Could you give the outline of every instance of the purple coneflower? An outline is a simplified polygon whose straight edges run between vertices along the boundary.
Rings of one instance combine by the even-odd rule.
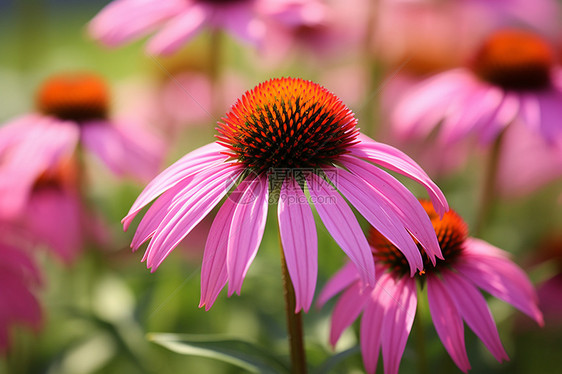
[[[122,222],[126,230],[136,215],[150,202],[160,196],[148,210],[139,224],[131,245],[134,251],[146,241],[150,242],[143,258],[153,272],[186,235],[226,196],[211,227],[203,257],[200,306],[211,307],[220,291],[228,281],[228,294],[240,293],[244,277],[257,252],[264,230],[270,199],[278,203],[279,230],[289,273],[296,292],[296,311],[309,309],[315,289],[317,274],[317,238],[314,218],[309,203],[313,203],[321,219],[334,239],[357,267],[358,271],[365,284],[375,283],[375,270],[367,240],[345,198],[375,227],[380,231],[405,254],[413,272],[423,269],[423,261],[413,237],[421,243],[432,261],[441,254],[431,223],[417,199],[394,177],[377,167],[374,163],[412,178],[426,188],[440,215],[449,209],[442,193],[417,164],[398,150],[365,137],[359,133],[353,113],[333,94],[318,84],[293,77],[268,80],[247,92],[232,107],[218,127],[218,141],[187,154],[154,179],[139,196]]]
[[[147,52],[154,54],[170,54],[177,50],[185,43],[193,37],[205,26],[226,29],[242,40],[257,43],[262,39],[265,29],[263,22],[256,17],[255,0],[115,0],[104,8],[91,22],[89,26],[89,32],[95,38],[110,46],[117,46],[149,34],[156,29],[161,29],[148,41]]]
[[[433,264],[420,246],[425,268],[413,277],[408,276],[409,268],[403,254],[376,229],[372,229],[369,237],[374,261],[379,275],[375,286],[365,285],[355,268],[349,264],[340,270],[326,285],[319,298],[320,306],[337,293],[344,291],[335,306],[332,318],[330,341],[334,346],[343,331],[362,313],[360,332],[360,343],[365,368],[368,373],[375,373],[381,347],[385,373],[397,373],[403,352],[414,321],[418,299],[416,281],[427,287],[427,294],[432,320],[438,335],[456,365],[465,373],[470,367],[465,347],[463,321],[472,329],[498,361],[509,359],[501,343],[495,323],[483,295],[478,291],[478,287],[494,296],[513,305],[542,325],[543,317],[537,306],[537,296],[529,280],[520,268],[508,258],[507,253],[481,240],[467,236],[467,227],[462,218],[453,211],[446,212],[441,220],[429,202],[421,202],[432,222],[444,257]]]
[[[132,175],[142,179],[148,179],[154,176],[158,170],[164,149],[161,141],[146,130],[127,121],[109,119],[109,97],[107,88],[103,80],[95,75],[87,73],[72,73],[52,76],[41,87],[37,96],[37,105],[38,113],[27,114],[8,122],[0,128],[0,194],[0,217],[13,217],[21,213],[35,184],[41,175],[48,173],[58,168],[62,162],[74,157],[79,144],[99,158],[111,171],[118,175]]]
[[[485,42],[473,59],[470,67],[450,70],[436,75],[422,82],[412,89],[395,109],[393,116],[393,121],[398,132],[404,137],[429,135],[432,130],[439,126],[439,138],[446,143],[452,143],[470,135],[476,135],[482,142],[487,143],[494,139],[513,121],[519,121],[542,137],[548,146],[562,146],[562,128],[558,122],[562,112],[562,70],[555,62],[555,56],[549,45],[538,36],[530,32],[517,30],[503,30],[495,33]]]

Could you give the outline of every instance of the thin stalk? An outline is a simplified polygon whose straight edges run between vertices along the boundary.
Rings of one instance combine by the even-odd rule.
[[[498,167],[504,135],[504,131],[496,137],[491,149],[486,167],[476,218],[473,234],[475,236],[479,236],[489,217],[491,211],[495,202],[497,193],[496,188]]]
[[[418,305],[415,319],[413,327],[415,336],[415,341],[416,353],[418,361],[417,366],[417,372],[420,374],[429,374],[428,363],[426,349],[427,340],[426,342],[424,327],[425,327],[424,314],[424,303],[422,302],[423,298],[421,297],[423,290],[420,288],[418,291]]]
[[[295,292],[291,281],[286,262],[281,241],[280,242],[280,248],[283,284],[285,303],[285,307],[287,322],[287,328],[289,337],[289,341],[291,361],[291,374],[307,374],[306,357],[304,348],[304,344],[302,322],[302,316],[301,312],[295,314],[296,303]]]

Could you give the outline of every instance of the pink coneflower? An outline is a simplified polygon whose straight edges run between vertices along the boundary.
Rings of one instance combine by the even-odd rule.
[[[494,139],[513,121],[521,122],[544,139],[546,146],[562,145],[562,127],[558,125],[558,119],[562,114],[562,70],[555,62],[554,54],[547,43],[536,35],[525,31],[513,30],[504,30],[495,33],[487,40],[473,59],[470,67],[450,70],[436,75],[422,82],[405,95],[393,113],[393,122],[398,133],[403,137],[426,136],[439,126],[439,139],[446,143],[453,143],[469,135],[476,135],[482,142],[486,143]]]
[[[111,171],[118,175],[132,175],[142,179],[148,179],[154,176],[158,170],[163,151],[163,146],[160,140],[142,128],[126,121],[109,119],[109,101],[107,89],[102,79],[90,73],[58,74],[48,79],[39,90],[37,97],[37,105],[38,113],[24,115],[5,124],[0,129],[0,216],[8,217],[20,214],[36,181],[44,173],[57,168],[61,162],[73,157],[79,144],[99,158]]]
[[[89,31],[92,36],[109,46],[118,46],[149,34],[156,29],[160,29],[148,42],[147,51],[152,54],[170,54],[177,50],[199,32],[205,26],[215,29],[219,28],[227,30],[237,37],[245,41],[256,43],[262,39],[264,32],[264,24],[256,17],[255,0],[115,0],[104,8],[91,22],[89,26]]]
[[[35,294],[35,289],[42,284],[39,270],[31,259],[24,251],[14,247],[5,243],[0,243],[0,256],[2,260],[0,264],[0,304],[0,354],[6,353],[10,346],[10,331],[14,325],[25,325],[29,326],[36,331],[41,327],[42,318],[41,313],[41,308]]]
[[[230,192],[217,214],[209,233],[202,264],[202,292],[200,306],[211,307],[220,291],[228,281],[228,294],[240,293],[244,277],[257,252],[263,234],[270,199],[278,202],[279,230],[289,273],[296,292],[296,311],[309,309],[315,289],[317,273],[317,241],[315,223],[309,201],[313,203],[320,217],[335,240],[355,264],[362,279],[369,284],[373,284],[375,271],[367,241],[351,209],[341,194],[369,221],[404,252],[412,271],[423,268],[423,260],[410,233],[423,245],[432,261],[441,256],[436,238],[427,216],[413,195],[393,177],[373,164],[377,164],[412,178],[425,187],[440,214],[449,209],[442,193],[419,166],[400,151],[359,134],[353,114],[337,97],[318,84],[293,77],[268,80],[249,91],[233,105],[218,127],[218,141],[187,154],[153,180],[140,195],[122,222],[126,230],[140,210],[160,195],[141,220],[131,244],[134,251],[146,240],[150,242],[143,258],[153,272],[186,235]]]
[[[321,293],[319,301],[321,305],[341,291],[345,291],[336,304],[333,315],[330,341],[334,346],[342,333],[363,311],[360,330],[361,350],[367,373],[374,373],[381,347],[385,373],[397,373],[402,355],[415,317],[417,302],[416,280],[426,287],[430,311],[434,325],[443,344],[453,360],[462,371],[466,372],[470,367],[465,347],[463,321],[468,325],[500,362],[508,358],[499,338],[495,323],[483,295],[478,292],[479,288],[511,304],[543,325],[542,315],[537,306],[537,296],[529,280],[520,268],[508,259],[507,253],[479,239],[468,237],[466,224],[454,211],[448,211],[441,220],[429,202],[422,201],[422,205],[431,219],[445,259],[431,263],[424,249],[420,247],[424,262],[424,269],[413,277],[408,276],[409,270],[404,255],[377,230],[372,228],[370,239],[373,256],[379,275],[375,286],[366,286],[353,266],[346,265],[330,280]]]

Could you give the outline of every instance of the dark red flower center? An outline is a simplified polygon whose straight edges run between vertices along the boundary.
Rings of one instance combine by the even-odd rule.
[[[313,82],[294,78],[279,78],[264,82],[247,92],[236,102],[218,127],[218,141],[229,149],[231,155],[257,173],[271,169],[293,168],[312,168],[333,163],[338,156],[347,152],[348,147],[357,142],[356,138],[358,134],[357,121],[351,111],[342,103],[340,99],[323,87]]]
[[[542,39],[533,33],[517,30],[505,30],[494,33],[482,46],[472,61],[472,68],[482,79],[505,89],[516,90],[530,90],[541,89],[549,86],[551,81],[551,69],[554,63],[554,54],[549,45]]]
[[[104,81],[99,77],[95,75],[87,73],[74,73],[72,74],[62,74],[54,76],[46,80],[40,88],[37,97],[37,105],[39,110],[45,114],[54,116],[63,120],[82,121],[96,119],[103,119],[107,116],[109,96],[107,87]]]
[[[436,271],[442,266],[447,266],[454,262],[463,249],[464,241],[466,240],[468,233],[467,225],[457,213],[451,210],[444,214],[443,219],[436,213],[431,202],[424,200],[419,200],[422,206],[428,214],[437,236],[444,260],[437,259],[436,265],[434,266],[421,245],[418,245],[424,264],[424,271],[427,273]],[[368,240],[371,245],[375,261],[381,262],[390,268],[401,275],[408,274],[410,270],[408,263],[404,255],[380,233],[375,229],[371,227]]]

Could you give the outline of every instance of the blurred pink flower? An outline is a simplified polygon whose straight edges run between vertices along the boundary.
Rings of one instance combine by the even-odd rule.
[[[427,190],[438,211],[442,214],[449,208],[441,191],[413,161],[401,152],[359,134],[353,114],[336,96],[317,84],[299,79],[283,78],[270,80],[259,85],[239,99],[219,125],[218,141],[187,154],[153,180],[139,196],[122,222],[126,230],[139,212],[160,195],[148,210],[137,228],[131,246],[136,251],[146,240],[150,242],[143,258],[154,271],[187,234],[230,192],[229,196],[221,206],[211,227],[203,257],[200,306],[210,308],[227,282],[229,296],[241,290],[243,280],[256,254],[263,235],[270,198],[277,203],[280,235],[289,272],[296,294],[296,310],[309,309],[315,290],[317,274],[317,240],[314,218],[309,203],[313,203],[326,227],[336,241],[357,267],[361,278],[367,285],[375,281],[374,267],[367,241],[351,209],[340,193],[374,226],[378,228],[405,253],[412,272],[423,267],[422,258],[410,233],[423,245],[432,260],[441,255],[430,221],[415,197],[395,178],[372,164],[377,164],[407,176],[423,185]],[[309,200],[303,190],[306,184],[310,195]]]
[[[554,147],[562,147],[562,126],[558,126],[558,119],[562,114],[562,69],[554,63],[555,57],[548,44],[532,33],[516,30],[503,30],[492,35],[482,47],[469,68],[460,68],[440,73],[420,83],[402,98],[393,112],[393,126],[397,134],[404,139],[427,137],[434,131],[438,131],[437,140],[447,144],[454,144],[472,134],[484,144],[488,144],[513,122],[520,122],[543,139],[545,146]]]
[[[220,28],[227,30],[240,39],[253,43],[257,43],[264,37],[264,23],[257,17],[254,0],[226,0],[222,1],[202,0],[115,0],[106,6],[89,24],[89,34],[109,46],[118,46],[149,34],[155,30],[159,29],[149,41],[147,47],[147,52],[153,54],[169,54],[174,52],[193,37],[205,26],[215,29]]]
[[[36,331],[40,329],[42,323],[41,308],[34,291],[43,283],[40,276],[39,270],[27,253],[11,245],[4,243],[0,243],[0,256],[2,260],[0,264],[0,304],[0,354],[6,353],[10,346],[10,330],[15,325],[27,325]]]
[[[528,278],[518,266],[508,259],[507,253],[479,239],[468,237],[466,225],[454,211],[448,211],[441,220],[429,202],[422,202],[434,226],[445,259],[432,263],[421,248],[425,269],[413,277],[408,276],[408,268],[404,255],[375,229],[371,230],[370,241],[379,278],[374,286],[364,284],[355,268],[348,263],[327,283],[319,298],[319,304],[323,305],[339,292],[344,291],[337,302],[333,311],[330,339],[331,344],[335,345],[344,330],[362,313],[360,332],[360,341],[364,365],[368,373],[375,373],[381,346],[385,373],[389,374],[398,373],[399,366],[414,320],[418,300],[416,280],[427,287],[427,295],[433,323],[443,344],[456,365],[465,373],[470,367],[465,346],[463,321],[472,329],[499,362],[508,358],[499,337],[495,323],[483,295],[479,292],[479,288],[512,305],[534,319],[539,325],[543,325],[543,317],[537,306],[537,296]]]
[[[148,179],[154,176],[159,169],[164,149],[162,141],[143,128],[124,121],[108,120],[108,100],[107,88],[101,79],[91,74],[78,73],[54,76],[45,82],[38,94],[38,108],[40,113],[26,114],[9,122],[0,127],[0,216],[8,217],[20,214],[30,194],[34,184],[43,173],[56,169],[61,162],[75,156],[75,152],[79,144],[97,156],[111,171],[120,176],[128,174],[143,179]]]
[[[360,37],[361,23],[353,11],[359,4],[350,7],[341,2],[333,2],[328,5],[318,0],[276,0],[261,2],[263,8],[261,12],[266,20],[266,37],[267,41],[261,48],[267,64],[270,60],[279,61],[286,61],[290,52],[295,52],[300,58],[304,53],[324,56],[331,52],[350,50],[353,44],[361,41]]]

